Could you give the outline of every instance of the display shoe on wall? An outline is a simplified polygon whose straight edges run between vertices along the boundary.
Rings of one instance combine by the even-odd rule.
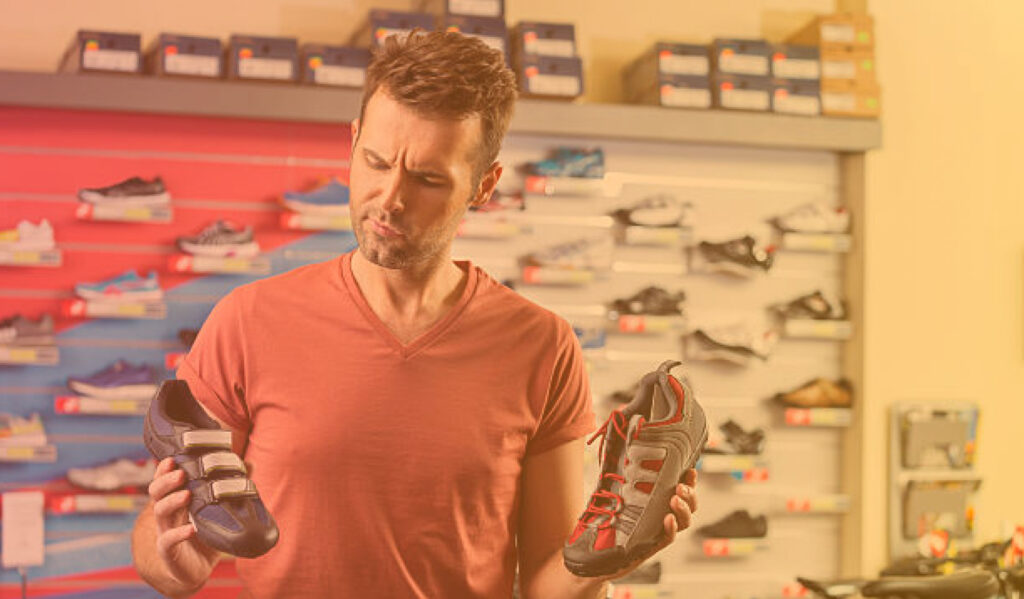
[[[819,289],[811,293],[798,297],[784,304],[773,305],[769,309],[781,317],[792,319],[835,320],[845,320],[847,316],[845,305],[842,301],[835,298],[831,298]]]
[[[75,293],[81,298],[86,300],[118,302],[138,301],[142,302],[153,301],[159,301],[163,299],[163,291],[160,287],[156,273],[151,271],[146,278],[141,277],[136,271],[132,270],[110,279],[93,283],[80,283],[75,286]]]
[[[126,458],[121,458],[105,464],[89,468],[70,468],[66,475],[69,481],[76,486],[86,489],[100,491],[111,491],[126,487],[146,488],[152,480],[156,466],[155,460],[149,459],[140,463]]]
[[[562,147],[555,149],[550,158],[536,162],[529,163],[528,168],[532,174],[541,176],[556,177],[598,178],[604,177],[604,155],[602,149],[598,148],[588,149]]]
[[[697,271],[718,272],[743,277],[750,277],[760,272],[767,272],[773,265],[775,251],[773,246],[762,247],[758,246],[755,239],[750,235],[717,243],[702,240],[696,248],[691,248],[691,267]]]
[[[575,575],[588,577],[612,574],[649,555],[664,538],[664,518],[671,513],[670,500],[686,471],[694,466],[707,437],[707,425],[704,411],[694,398],[688,382],[672,376],[669,371],[680,362],[666,361],[655,371],[643,376],[633,402],[612,412],[607,421],[590,440],[602,439],[600,450],[601,475],[587,507],[564,546],[563,557],[566,567]]]
[[[221,257],[252,257],[259,254],[260,248],[253,236],[252,226],[243,227],[224,220],[217,220],[209,225],[196,235],[192,236],[182,236],[177,239],[177,245],[183,251],[193,255]]]
[[[157,389],[157,378],[155,369],[145,364],[134,365],[124,360],[118,360],[107,368],[88,376],[80,377],[68,377],[67,386],[74,392],[84,396],[108,399],[136,399],[141,400],[151,398]]]
[[[148,181],[136,176],[106,187],[81,189],[78,193],[79,200],[90,204],[99,205],[115,204],[120,205],[156,205],[169,203],[171,198],[165,187],[161,178],[157,177]]]
[[[45,314],[37,321],[33,321],[19,314],[0,320],[0,345],[17,345],[30,346],[51,345],[55,343],[54,321],[51,315]]]
[[[775,401],[787,407],[810,408],[849,408],[852,404],[852,386],[849,381],[845,379],[831,380],[823,378],[816,378],[790,391],[778,394],[774,397]]]
[[[0,250],[15,251],[44,251],[54,249],[55,245],[53,228],[47,219],[43,219],[37,224],[24,220],[20,221],[14,229],[0,230]]]
[[[667,228],[692,226],[692,203],[684,202],[669,194],[658,194],[643,199],[629,207],[618,209],[609,214],[620,224],[626,226],[637,226]]]
[[[681,291],[671,293],[660,287],[650,286],[629,297],[615,300],[609,305],[609,317],[614,319],[622,315],[681,315],[683,303],[685,299],[685,292]]]
[[[817,202],[802,205],[782,215],[773,218],[768,221],[782,232],[835,234],[848,232],[850,228],[850,214],[844,207],[833,207],[823,203]]]
[[[773,329],[759,331],[744,324],[737,324],[723,327],[707,328],[699,328],[685,336],[685,352],[688,359],[704,361],[720,361],[741,366],[747,366],[753,358],[767,360],[778,339],[778,332]]]
[[[697,529],[698,534],[712,538],[764,538],[767,534],[767,521],[764,515],[753,517],[744,508],[733,512],[713,523],[701,527]]]
[[[308,214],[339,215],[347,214],[349,210],[349,202],[350,192],[348,187],[334,177],[320,186],[305,192],[294,191],[284,192],[280,202],[291,211]]]

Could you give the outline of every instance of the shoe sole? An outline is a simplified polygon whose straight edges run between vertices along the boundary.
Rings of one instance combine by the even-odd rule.
[[[574,575],[588,578],[611,575],[621,571],[639,560],[648,558],[657,545],[663,541],[663,531],[658,537],[649,542],[636,545],[626,556],[625,563],[621,564],[611,564],[618,567],[610,568],[606,565],[602,567],[595,567],[589,564],[563,559],[567,569]],[[689,463],[683,470],[678,482],[683,483],[687,471],[695,467],[703,451],[698,449],[694,454]],[[702,448],[707,442],[709,432],[706,425],[702,437],[697,447]]]
[[[81,298],[88,301],[94,301],[118,303],[135,302],[154,302],[164,300],[163,290],[139,292],[128,292],[116,295],[112,295],[101,292],[76,289],[75,293]]]
[[[282,200],[283,205],[291,211],[304,214],[331,216],[344,216],[349,214],[349,204],[335,205],[324,205],[307,203],[293,200]]]
[[[86,191],[82,191],[78,193],[78,198],[84,202],[95,205],[129,206],[154,205],[168,204],[171,199],[170,194],[166,192],[160,194],[131,196],[109,197],[99,193]]]
[[[157,386],[153,384],[127,385],[116,387],[101,387],[78,381],[69,381],[67,386],[77,393],[94,398],[103,399],[136,399],[143,400],[152,398],[157,390]]]
[[[183,241],[179,243],[179,248],[183,251],[196,256],[223,257],[237,257],[244,258],[257,256],[260,252],[260,246],[255,242],[250,242],[243,244],[223,244],[215,245],[195,244]]]

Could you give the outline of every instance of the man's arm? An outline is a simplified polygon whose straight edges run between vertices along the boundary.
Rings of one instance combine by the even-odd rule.
[[[520,587],[524,599],[556,597],[568,599],[593,599],[605,596],[605,582],[622,576],[639,566],[644,560],[639,561],[610,577],[598,578],[583,578],[575,576],[565,568],[561,553],[564,542],[573,529],[582,509],[583,440],[574,440],[537,455],[527,457],[523,464],[522,481],[522,496],[518,537]],[[695,492],[696,472],[692,469],[686,473],[686,484],[677,485],[677,492],[670,502],[671,513],[665,517],[665,539],[652,554],[664,548],[674,540],[676,532],[688,528],[697,505]]]
[[[194,529],[188,518],[189,491],[182,488],[186,479],[185,472],[175,466],[172,458],[166,458],[159,463],[149,488],[150,501],[137,518],[132,534],[132,551],[134,566],[143,579],[161,593],[175,599],[191,596],[205,584],[220,557],[218,552],[206,546],[196,538]],[[239,455],[244,455],[246,436],[232,429],[232,450]],[[221,421],[221,427],[228,429]]]

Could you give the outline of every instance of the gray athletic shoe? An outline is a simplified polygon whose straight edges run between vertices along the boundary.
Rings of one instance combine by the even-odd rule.
[[[218,220],[208,226],[195,236],[187,237],[179,237],[177,241],[179,248],[183,251],[194,255],[224,257],[232,256],[237,257],[252,257],[257,255],[260,249],[253,236],[253,232],[251,227],[242,228],[224,220]]]
[[[563,550],[563,559],[568,570],[579,576],[591,577],[613,574],[648,556],[664,538],[664,517],[670,513],[670,500],[686,471],[694,466],[707,439],[708,431],[704,411],[696,401],[687,380],[677,380],[668,372],[680,362],[666,360],[656,371],[643,376],[633,401],[611,414],[606,423],[590,440],[602,437],[601,457],[602,475],[588,505]]]
[[[33,321],[19,314],[0,321],[0,345],[24,345],[28,346],[41,345],[51,345],[55,342],[53,317],[46,313],[37,321]]]
[[[80,201],[96,205],[128,205],[132,206],[147,205],[162,205],[170,202],[170,197],[161,178],[157,177],[148,181],[136,176],[106,187],[96,188],[86,188],[79,190],[78,197]]]

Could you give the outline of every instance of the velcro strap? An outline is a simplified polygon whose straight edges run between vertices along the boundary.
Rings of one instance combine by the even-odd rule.
[[[215,500],[247,496],[253,496],[257,494],[255,486],[250,479],[239,477],[221,479],[210,482],[210,486]]]
[[[245,475],[246,471],[243,461],[236,454],[229,452],[215,452],[201,455],[199,459],[203,476],[215,472],[237,472]]]
[[[193,431],[187,431],[182,433],[182,441],[185,449],[200,448],[221,448],[230,450],[232,440],[230,431],[224,430],[195,430]]]

